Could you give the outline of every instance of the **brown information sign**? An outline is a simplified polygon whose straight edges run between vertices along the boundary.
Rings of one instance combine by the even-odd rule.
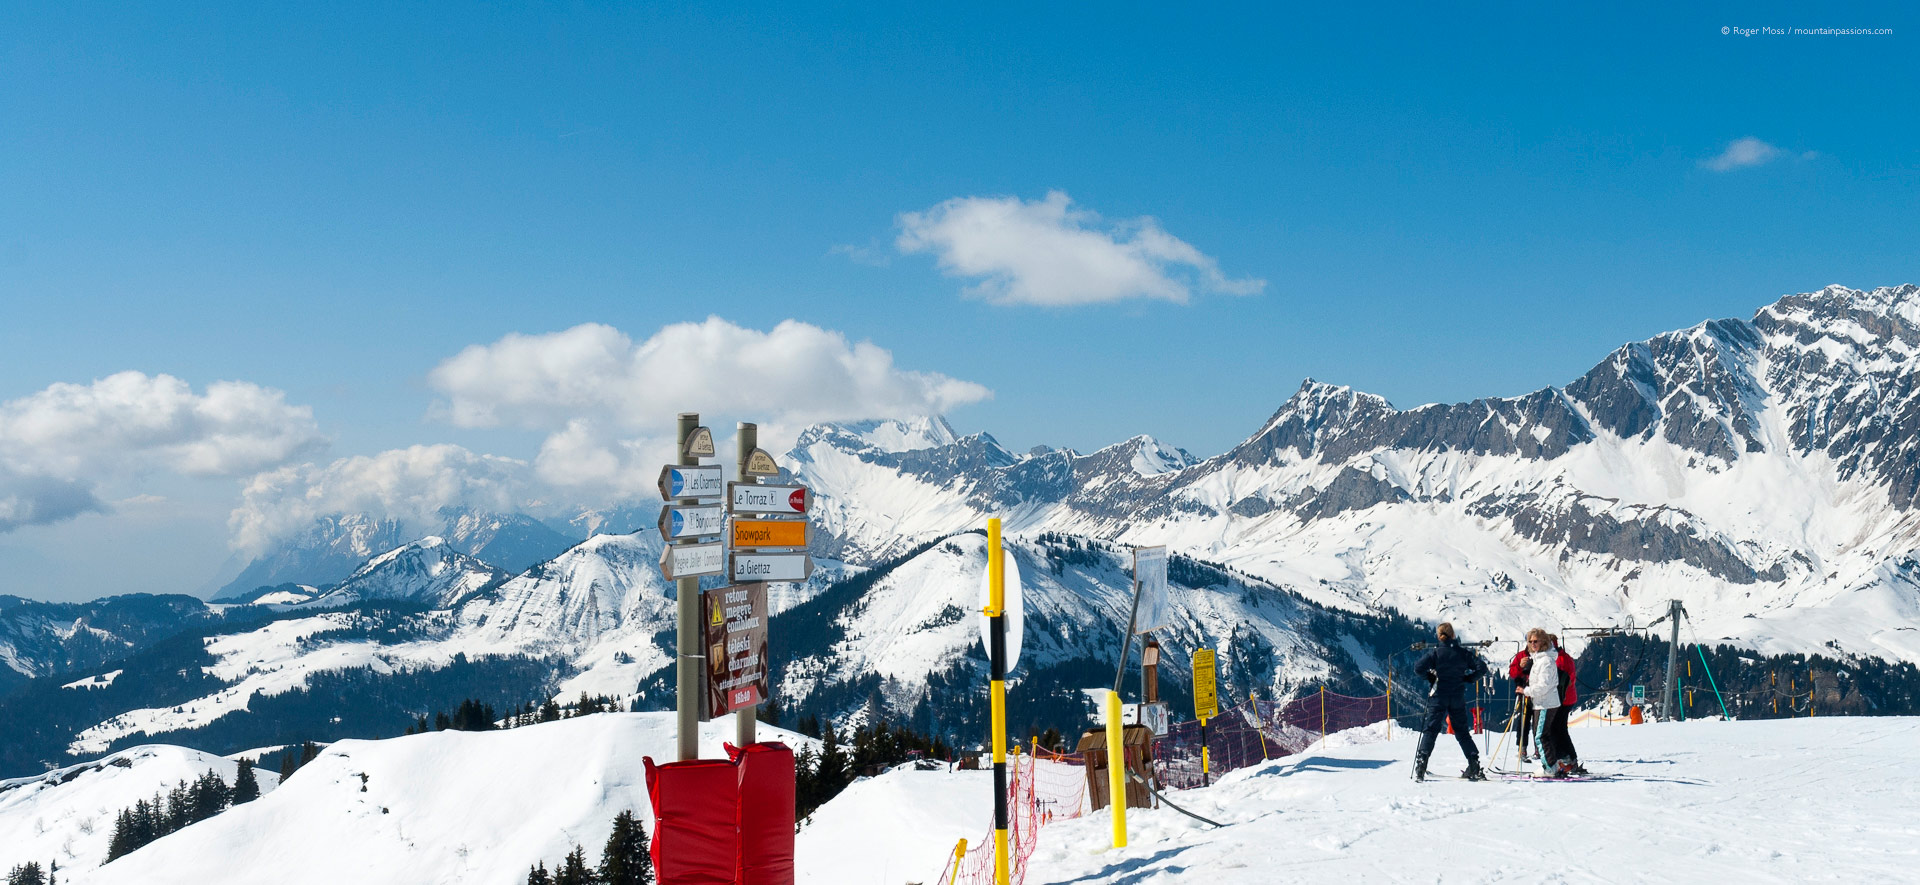
[[[763,581],[722,587],[702,593],[704,642],[708,665],[709,718],[716,717],[764,702],[771,696],[767,655],[768,617],[767,586]]]

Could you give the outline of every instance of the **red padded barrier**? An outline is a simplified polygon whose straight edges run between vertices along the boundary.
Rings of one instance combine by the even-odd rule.
[[[795,762],[792,750],[780,742],[761,742],[742,748],[727,746],[728,754],[739,767],[739,825],[741,845],[739,885],[795,885]]]
[[[734,763],[720,760],[693,760],[657,765],[649,756],[643,760],[655,823],[650,846],[658,885],[737,885],[740,851],[738,824],[738,773]]]

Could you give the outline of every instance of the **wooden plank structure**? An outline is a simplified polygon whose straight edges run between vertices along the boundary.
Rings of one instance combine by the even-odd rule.
[[[1105,729],[1095,728],[1084,732],[1076,748],[1085,761],[1088,794],[1092,810],[1097,811],[1108,807],[1110,794],[1107,768],[1108,758]],[[1137,775],[1158,787],[1152,764],[1153,732],[1148,726],[1133,725],[1123,727],[1123,741],[1125,764]],[[1152,795],[1146,786],[1129,778],[1126,788],[1127,808],[1154,808]]]

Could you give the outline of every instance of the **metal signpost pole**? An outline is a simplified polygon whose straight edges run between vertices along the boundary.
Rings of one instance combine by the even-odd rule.
[[[988,549],[989,605],[986,614],[989,620],[991,733],[994,780],[995,846],[995,885],[1008,885],[1010,877],[1006,763],[1005,680],[1006,662],[1005,619],[1005,578],[1000,519],[994,518],[988,520]]]
[[[742,422],[737,424],[738,446],[738,460],[737,464],[738,482],[745,484],[757,483],[757,479],[747,473],[747,463],[749,456],[757,447],[757,424]],[[745,747],[756,742],[756,727],[757,705],[751,705],[738,709],[735,714],[736,746]]]
[[[1136,547],[1135,552],[1133,594],[1128,621],[1123,636],[1123,645],[1117,666],[1114,686],[1108,697],[1106,730],[1108,747],[1109,786],[1113,844],[1115,848],[1127,847],[1127,837],[1125,820],[1126,794],[1124,732],[1122,725],[1122,707],[1120,691],[1139,608],[1141,585],[1139,577],[1138,552]]]
[[[1675,690],[1679,625],[1679,612],[1680,604],[1678,600],[1670,600],[1668,617],[1671,621],[1671,639],[1668,658],[1662,709],[1664,718],[1670,721],[1675,720]]]
[[[705,694],[701,683],[705,662],[699,647],[704,634],[701,630],[699,578],[683,577],[677,580],[676,669],[677,753],[680,762],[698,759],[700,705]],[[700,459],[687,453],[687,441],[699,425],[698,413],[679,413],[677,438],[680,466],[697,466]],[[682,499],[679,503],[695,504],[697,499]]]

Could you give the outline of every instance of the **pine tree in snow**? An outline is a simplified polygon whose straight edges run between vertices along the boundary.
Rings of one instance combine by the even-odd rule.
[[[615,817],[612,830],[604,847],[598,880],[605,885],[649,885],[655,881],[645,827],[630,810],[623,810]]]
[[[597,877],[593,869],[585,863],[583,847],[576,845],[572,852],[568,854],[554,878],[554,885],[597,885]]]
[[[260,793],[252,760],[243,758],[238,763],[238,769],[229,804],[236,805],[251,801],[259,797]]]
[[[527,885],[552,885],[552,879],[545,867],[543,862],[541,862],[534,867],[530,869],[527,881]]]

